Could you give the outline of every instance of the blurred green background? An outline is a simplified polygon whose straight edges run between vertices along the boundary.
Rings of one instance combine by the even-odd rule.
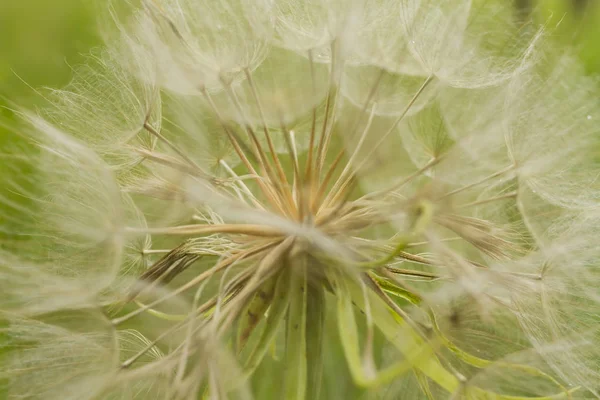
[[[82,62],[83,56],[92,47],[99,45],[100,40],[97,34],[97,26],[94,16],[94,4],[87,0],[0,0],[0,118],[3,123],[12,120],[12,112],[6,107],[13,108],[18,107],[31,108],[42,101],[32,88],[39,88],[45,86],[60,87],[68,83],[71,75],[71,66]],[[0,141],[6,140],[6,132],[0,122]]]
[[[82,61],[84,55],[91,48],[100,44],[94,10],[107,0],[0,0],[0,105],[18,105],[27,108],[32,107],[41,100],[29,86],[36,88],[45,86],[60,87],[67,83],[71,74],[71,67]],[[533,13],[538,20],[547,22],[554,40],[565,46],[575,46],[589,74],[600,74],[600,1],[594,0],[502,0],[513,4],[516,13]],[[0,113],[10,115],[10,111],[2,108]]]
[[[9,101],[19,103],[30,101],[35,95],[20,79],[35,87],[47,85],[52,86],[62,85],[69,81],[70,71],[69,65],[81,61],[81,54],[88,51],[90,47],[98,44],[96,24],[93,14],[93,4],[85,0],[0,0],[0,94],[5,102]]]

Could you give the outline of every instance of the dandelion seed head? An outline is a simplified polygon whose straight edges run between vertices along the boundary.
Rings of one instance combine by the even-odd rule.
[[[8,295],[0,310],[12,319],[10,336],[27,341],[30,333],[42,345],[15,349],[6,369],[15,397],[80,398],[187,398],[201,394],[218,398],[251,398],[257,369],[282,377],[281,398],[314,398],[333,381],[324,371],[331,348],[341,348],[354,384],[363,387],[389,386],[435,398],[570,395],[574,388],[592,393],[597,380],[594,315],[598,302],[597,247],[590,244],[597,231],[598,185],[591,118],[597,105],[590,80],[579,75],[577,64],[569,55],[555,56],[544,48],[543,30],[531,23],[518,27],[506,6],[482,7],[483,1],[269,1],[221,0],[213,2],[149,0],[118,24],[116,39],[76,72],[70,87],[49,93],[50,109],[31,119],[33,133],[25,136],[43,156],[6,157],[17,178],[8,178],[3,210],[0,277],[6,277]],[[51,377],[73,373],[51,367],[66,355],[69,341],[82,344],[74,365],[101,360],[63,381],[51,382]],[[45,371],[30,388],[21,382],[39,374],[11,375],[30,364],[27,353],[44,360]],[[389,364],[381,364],[373,352],[377,330],[389,345]],[[46,314],[74,315],[76,335]],[[38,336],[47,330],[58,333],[54,350]],[[23,171],[34,168],[34,189]],[[32,204],[20,205],[14,196],[28,197]],[[27,250],[43,244],[43,252]]]

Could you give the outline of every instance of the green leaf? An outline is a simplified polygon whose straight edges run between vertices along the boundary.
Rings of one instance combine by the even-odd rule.
[[[457,346],[443,334],[438,325],[435,315],[431,309],[427,309],[434,331],[443,345],[462,361],[477,368],[484,368],[493,365],[519,370],[527,374],[544,378],[556,385],[563,392],[556,395],[548,397],[517,397],[498,394],[478,388],[473,388],[469,389],[474,398],[506,400],[533,399],[541,400],[548,399],[562,398],[570,393],[563,385],[551,376],[540,370],[531,366],[505,362],[487,360],[473,355],[463,350]],[[379,286],[384,291],[417,305],[421,303],[420,297],[402,288],[397,286],[385,279],[379,277],[374,274],[368,274]],[[416,371],[420,382],[427,382],[421,372]],[[424,392],[426,387],[422,386]]]
[[[446,369],[434,355],[429,353],[433,350],[401,317],[395,314],[373,293],[369,292],[370,309],[375,324],[384,335],[400,352],[406,358],[413,368],[417,369],[450,393],[454,393],[460,386],[459,379]],[[362,289],[356,281],[345,279],[345,283],[338,288],[338,296],[350,298],[346,301],[354,302],[360,309],[365,310],[365,302]],[[344,308],[344,317],[349,318],[346,304],[338,305]],[[397,377],[400,366],[396,366],[398,370],[394,371]],[[342,289],[345,293],[339,293]]]
[[[548,397],[517,397],[498,394],[478,388],[473,388],[469,389],[474,398],[506,400],[533,399],[541,400],[548,399],[562,398],[570,393],[563,385],[551,376],[536,368],[530,366],[500,361],[493,361],[484,359],[473,355],[461,349],[445,336],[439,327],[435,315],[431,309],[427,309],[434,331],[443,345],[462,361],[477,368],[484,368],[493,364],[499,366],[519,370],[527,374],[544,378],[556,385],[563,393]],[[422,299],[418,296],[374,274],[369,274],[380,288],[386,292],[410,302],[415,305],[421,304]],[[420,382],[427,382],[421,372],[416,371]],[[422,387],[425,392],[425,387]]]
[[[470,387],[465,390],[464,394],[464,398],[468,400],[551,400],[568,399],[572,399],[571,394],[579,389],[577,388],[572,389],[563,393],[558,394],[549,396],[539,396],[533,397],[521,396],[503,395],[499,394],[476,387]]]
[[[434,399],[434,397],[431,391],[428,378],[421,372],[417,370],[414,371],[419,386],[427,398],[428,399]]]
[[[428,312],[434,331],[446,347],[462,361],[477,368],[483,368],[494,365],[521,371],[532,376],[538,376],[548,380],[558,387],[563,393],[550,397],[552,398],[561,398],[555,396],[566,395],[570,392],[562,384],[553,377],[537,368],[527,365],[506,362],[501,360],[495,361],[484,359],[473,355],[461,349],[445,336],[439,327],[433,310],[429,309]],[[513,397],[501,395],[497,395],[499,399],[510,399]]]
[[[395,296],[403,299],[415,305],[419,305],[422,301],[421,297],[403,288],[397,286],[391,282],[374,274],[369,275],[377,284],[382,290]]]
[[[360,354],[359,335],[354,313],[353,303],[362,304],[365,313],[370,313],[373,306],[377,307],[378,299],[371,297],[369,292],[366,299],[361,289],[360,300],[357,293],[353,290],[353,286],[358,284],[354,282],[349,282],[339,279],[338,286],[338,325],[342,346],[353,378],[358,386],[372,387],[388,383],[397,377],[423,364],[423,360],[432,359],[432,348],[422,343],[416,344],[409,348],[403,348],[404,359],[378,372],[366,367],[370,364],[370,360],[363,360]],[[378,317],[374,318],[376,325]],[[403,328],[399,324],[398,328]],[[369,303],[367,308],[367,300]],[[402,332],[398,329],[398,333]]]

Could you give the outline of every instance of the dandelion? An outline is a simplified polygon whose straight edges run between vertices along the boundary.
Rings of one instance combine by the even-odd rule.
[[[5,358],[0,374],[7,384],[9,398],[70,399],[317,398],[564,399],[599,397],[598,249],[594,244],[599,220],[594,82],[581,74],[574,59],[549,50],[541,28],[515,18],[512,8],[482,0],[432,1],[147,0],[124,21],[111,9],[118,28],[105,49],[92,55],[67,88],[45,94],[49,104],[35,116],[23,113],[28,125],[15,129],[18,146],[3,153],[2,225],[0,251]]]

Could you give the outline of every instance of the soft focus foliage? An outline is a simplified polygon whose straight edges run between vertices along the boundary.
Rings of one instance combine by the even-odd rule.
[[[600,205],[597,81],[586,75],[575,55],[555,48],[547,27],[526,13],[492,0],[145,0],[136,5],[113,1],[98,12],[106,45],[90,54],[63,89],[44,89],[38,93],[45,103],[36,111],[12,111],[21,121],[8,123],[1,150],[0,201],[0,379],[10,399],[347,399],[513,399],[600,398],[600,249],[597,245]]]

